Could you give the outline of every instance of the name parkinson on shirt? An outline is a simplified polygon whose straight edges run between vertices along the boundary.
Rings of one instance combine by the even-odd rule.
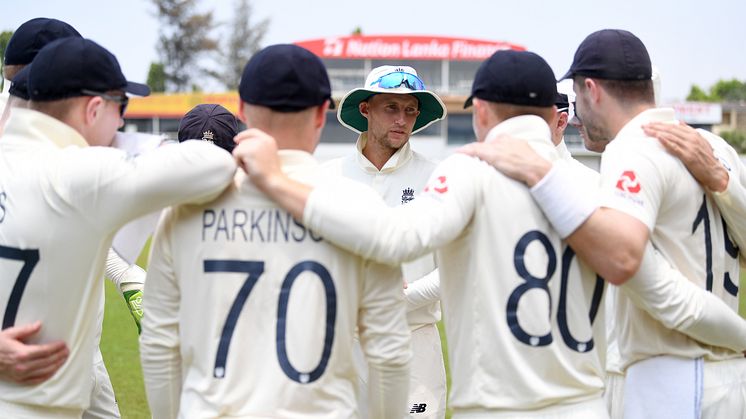
[[[278,243],[282,242],[289,243],[295,242],[300,243],[310,239],[317,243],[324,239],[317,235],[291,216],[289,212],[274,208],[210,208],[202,211],[202,242],[211,241],[215,242],[222,241],[231,242],[238,241],[260,243]]]

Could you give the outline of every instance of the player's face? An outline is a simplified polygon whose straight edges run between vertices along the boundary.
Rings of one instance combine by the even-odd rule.
[[[361,103],[360,111],[368,120],[368,141],[374,141],[386,148],[397,150],[408,141],[419,113],[417,100],[413,95],[390,94],[376,94],[366,102]]]
[[[612,138],[603,123],[603,119],[594,110],[590,105],[590,101],[587,90],[582,90],[576,89],[576,106],[575,110],[578,118],[583,124],[579,126],[576,124],[584,141],[585,147],[589,150],[602,153]]]
[[[119,102],[102,98],[101,111],[94,123],[92,138],[89,139],[89,144],[93,146],[110,146],[118,129],[123,125],[123,120],[121,112],[122,106]],[[109,95],[113,97],[124,97],[124,92],[110,92]]]

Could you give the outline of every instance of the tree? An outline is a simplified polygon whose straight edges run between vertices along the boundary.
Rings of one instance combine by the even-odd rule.
[[[147,78],[147,84],[153,92],[165,92],[166,88],[166,76],[163,63],[153,62],[150,66]]]
[[[211,73],[199,63],[200,58],[210,52],[216,51],[218,47],[218,42],[210,36],[215,26],[212,12],[199,13],[195,10],[197,0],[151,0],[157,9],[157,16],[160,22],[159,45],[160,61],[164,67],[166,90],[171,91],[184,91],[194,85],[196,77]]]
[[[735,131],[728,131],[720,132],[719,135],[727,142],[738,152],[742,154],[746,151],[746,133],[739,131],[733,130]]]
[[[730,80],[720,80],[717,82],[710,88],[709,93],[705,93],[699,86],[693,85],[686,100],[695,101],[718,102],[736,102],[746,100],[746,83],[740,81],[736,79],[732,79]]]
[[[269,25],[269,19],[264,19],[252,24],[253,10],[249,0],[236,0],[234,15],[224,49],[223,58],[225,69],[221,74],[221,82],[230,90],[237,90],[244,66],[254,53],[261,49],[261,44]]]
[[[698,85],[695,84],[691,86],[690,92],[686,98],[687,101],[694,101],[705,102],[710,101],[708,94],[701,89]]]
[[[6,31],[8,30],[0,32],[0,60],[4,61],[5,51],[9,42],[9,41],[13,34],[13,31]]]
[[[735,102],[743,100],[746,100],[746,83],[740,81],[736,79],[730,80],[720,80],[711,88],[710,93],[711,96],[719,101],[730,102]]]

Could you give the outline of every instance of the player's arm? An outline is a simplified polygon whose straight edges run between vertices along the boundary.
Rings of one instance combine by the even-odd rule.
[[[360,342],[369,367],[368,398],[371,418],[395,418],[404,416],[407,408],[409,377],[409,365],[412,355],[410,345],[411,335],[407,324],[404,301],[399,288],[402,280],[400,267],[387,266],[368,261],[365,271],[364,287],[359,311],[358,326],[360,333]]]
[[[621,286],[620,290],[639,308],[645,311],[668,328],[683,333],[696,340],[705,344],[727,348],[739,352],[746,350],[746,320],[741,317],[720,299],[688,280],[665,259],[652,245],[648,243],[639,272]]]
[[[155,234],[152,246],[150,262],[144,291],[143,306],[148,315],[142,319],[142,333],[140,337],[140,354],[146,392],[152,415],[157,418],[176,418],[179,408],[182,381],[179,333],[179,314],[180,288],[175,276],[171,254],[170,223],[171,210],[166,210]]]
[[[587,263],[603,277],[613,283],[624,284],[621,288],[636,305],[671,329],[675,329],[705,343],[729,348],[741,351],[744,337],[744,321],[721,301],[709,293],[698,288],[670,265],[649,243],[649,228],[639,220],[645,216],[636,217],[614,209],[602,207],[597,209],[584,221],[567,236],[567,242]],[[548,191],[538,191],[541,195],[538,201],[556,228],[573,224],[573,220],[582,220],[580,216],[552,217],[552,198],[556,201],[582,202],[583,196],[573,196],[573,190],[567,191],[565,186],[577,184],[577,179],[558,171],[559,167],[543,168],[539,163],[522,164],[520,159],[529,158],[530,150],[514,151],[510,154],[495,155],[493,150],[487,149],[483,151],[480,146],[473,149],[486,157],[488,163],[507,156],[508,161],[501,164],[511,171],[508,175],[533,186],[532,194],[537,197],[537,189],[544,187]],[[626,242],[632,244],[627,268],[610,266],[618,278],[603,267],[604,258],[619,259],[619,254],[608,249]],[[645,198],[649,201],[655,201],[655,184],[651,182],[644,186],[654,192]],[[643,161],[636,166],[641,174],[652,166]],[[528,173],[521,173],[521,167],[528,167]],[[619,179],[612,174],[612,181]],[[563,176],[551,177],[558,174]]]
[[[581,189],[577,169],[560,161],[552,163],[540,156],[524,141],[508,138],[490,143],[473,143],[458,150],[462,153],[477,157],[485,161],[507,176],[524,183],[531,188],[532,195],[554,227],[582,259],[597,273],[612,284],[620,284],[627,280],[638,270],[649,235],[647,227],[633,217],[615,209],[599,207],[595,190]]]
[[[364,185],[345,179],[319,183],[313,188],[293,181],[283,174],[277,161],[276,146],[273,138],[258,130],[248,130],[238,135],[245,139],[234,149],[234,154],[254,184],[280,205],[296,217],[300,216],[305,225],[339,246],[368,258],[385,263],[400,263],[420,256],[455,238],[470,220],[475,206],[477,185],[470,173],[466,156],[453,156],[437,166],[428,184],[430,188],[409,204],[393,208],[388,207],[379,195]],[[339,199],[340,191],[344,191],[344,199]]]
[[[135,264],[130,264],[123,260],[119,254],[112,248],[110,248],[107,255],[106,266],[106,277],[110,279],[116,286],[124,298],[126,304],[137,326],[138,334],[141,332],[141,320],[143,316],[142,301],[142,292],[146,274],[144,270]]]
[[[92,155],[82,155],[83,162],[72,158],[61,162],[54,168],[53,185],[63,199],[75,203],[85,214],[89,214],[92,225],[109,231],[112,225],[121,225],[130,220],[168,206],[183,203],[200,203],[213,199],[231,182],[236,167],[231,155],[219,148],[207,143],[194,141],[163,146],[133,158],[121,151],[109,148],[91,147],[84,150]],[[91,187],[91,160],[99,166],[95,179],[96,187]]]
[[[432,271],[421,278],[411,283],[407,284],[407,287],[404,291],[405,300],[407,304],[407,310],[412,311],[432,303],[440,301],[440,286],[439,271],[437,268]]]
[[[38,384],[52,377],[69,357],[69,350],[63,341],[56,341],[43,344],[28,344],[23,341],[33,337],[42,328],[39,321],[29,325],[8,327],[0,332],[0,379],[28,385]]]
[[[746,168],[735,150],[721,138],[704,130],[696,130],[683,123],[677,125],[658,123],[652,123],[643,127],[647,134],[658,139],[667,150],[682,161],[693,176],[708,192],[715,202],[729,227],[728,231],[740,248],[746,248]]]

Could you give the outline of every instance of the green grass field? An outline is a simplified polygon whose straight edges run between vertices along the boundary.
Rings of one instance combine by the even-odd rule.
[[[106,306],[101,347],[105,362],[111,378],[123,418],[151,418],[145,396],[139,357],[136,327],[122,299],[110,281],[106,281]],[[746,318],[746,292],[740,292],[740,314]],[[746,274],[741,274],[741,290],[746,284]],[[450,373],[446,364],[448,387],[450,390]],[[446,341],[442,344],[446,355],[446,363],[448,365]],[[442,324],[438,324],[442,337],[445,336]],[[447,418],[451,417],[448,411]]]

